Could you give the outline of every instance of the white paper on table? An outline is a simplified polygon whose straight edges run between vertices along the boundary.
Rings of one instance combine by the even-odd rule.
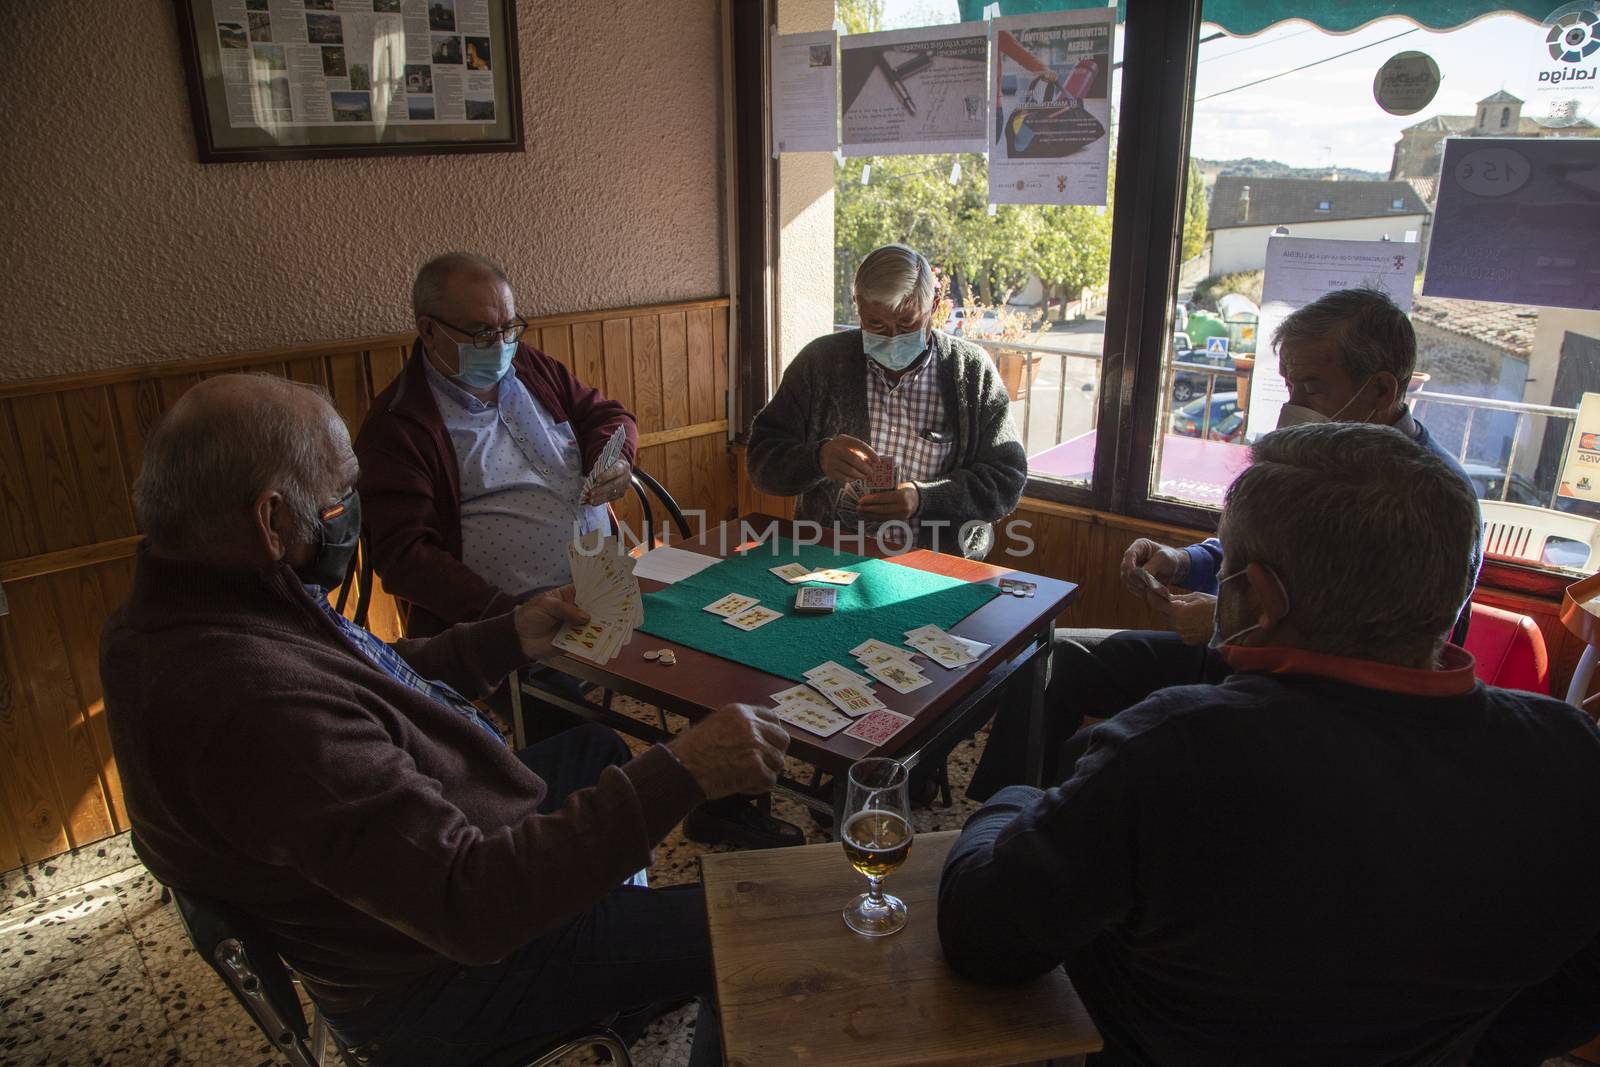
[[[1248,441],[1275,429],[1281,408],[1290,397],[1281,375],[1277,353],[1272,341],[1273,333],[1289,314],[1331,292],[1351,288],[1376,288],[1387,294],[1403,312],[1410,313],[1421,245],[1389,241],[1358,241],[1275,236],[1268,239],[1255,364],[1250,380],[1250,404],[1246,434]]]
[[[669,584],[688,578],[721,561],[716,557],[667,546],[660,546],[638,557],[633,573],[635,578],[652,580]]]
[[[772,134],[773,154],[814,151],[833,152],[838,148],[837,91],[835,62],[836,33],[830,30],[788,35],[771,34],[771,64]]]

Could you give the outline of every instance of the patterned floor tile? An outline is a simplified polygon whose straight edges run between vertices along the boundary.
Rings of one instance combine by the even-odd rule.
[[[132,937],[123,930],[126,940],[119,945],[101,946],[70,967],[51,973],[16,993],[17,1000],[6,1012],[20,1011],[26,1023],[40,1036],[31,1053],[40,1064],[176,1064],[182,1062]]]
[[[123,833],[112,838],[0,875],[0,914],[31,904],[126,869],[139,862],[131,847],[131,834]]]
[[[101,952],[108,940],[128,937],[115,891],[108,887],[73,889],[0,914],[0,993],[17,990],[45,976]]]
[[[169,927],[180,926],[180,920],[176,906],[170,900],[164,904],[161,899],[163,887],[147,869],[140,865],[117,874],[96,884],[109,885],[115,893],[130,927],[137,938],[143,939]]]

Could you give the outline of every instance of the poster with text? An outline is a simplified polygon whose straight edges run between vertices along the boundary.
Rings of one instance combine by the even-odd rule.
[[[772,34],[771,90],[773,153],[822,151],[833,152],[838,148],[836,73],[834,58],[836,50],[836,33],[830,30],[788,35]]]
[[[1564,461],[1557,492],[1559,497],[1600,503],[1600,393],[1585,392],[1582,397],[1576,422]]]
[[[988,131],[989,200],[993,203],[1103,205],[1107,202],[1110,138],[1110,89],[1116,8],[1098,8],[996,19],[990,23],[993,61],[986,110],[992,123]]]
[[[1600,164],[1600,139],[1579,137],[1450,139],[1445,142],[1423,295],[1591,310],[1600,309]]]
[[[854,156],[985,151],[988,30],[982,22],[844,36],[840,39],[841,139],[844,154]]]
[[[1333,291],[1355,288],[1375,289],[1387,294],[1402,311],[1410,313],[1421,248],[1418,243],[1279,237],[1268,239],[1254,370],[1251,376],[1246,440],[1251,440],[1275,429],[1281,408],[1289,399],[1288,387],[1283,380],[1273,335],[1287,315]]]
[[[382,126],[400,124],[495,122],[498,104],[493,73],[491,17],[487,0],[303,0],[303,6],[257,0],[211,0],[230,126],[268,129],[331,125]]]

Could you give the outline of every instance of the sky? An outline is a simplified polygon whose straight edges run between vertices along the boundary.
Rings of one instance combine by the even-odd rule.
[[[1347,35],[1331,35],[1303,21],[1284,22],[1252,38],[1224,37],[1201,45],[1191,155],[1205,159],[1263,158],[1303,167],[1339,166],[1388,173],[1394,144],[1403,128],[1438,114],[1471,115],[1477,101],[1502,88],[1526,101],[1522,112],[1530,117],[1545,113],[1549,104],[1536,92],[1538,71],[1550,67],[1544,28],[1519,16],[1490,16],[1442,34],[1419,28],[1405,18],[1384,18]],[[1433,56],[1443,76],[1434,102],[1412,116],[1395,116],[1384,112],[1373,99],[1372,86],[1377,69],[1395,53],[1416,50]],[[885,0],[886,28],[904,28],[958,21],[955,0]],[[1352,54],[1248,88],[1238,86],[1353,49]],[[1592,94],[1585,115],[1600,120]],[[1206,25],[1202,39],[1218,31],[1218,26]]]

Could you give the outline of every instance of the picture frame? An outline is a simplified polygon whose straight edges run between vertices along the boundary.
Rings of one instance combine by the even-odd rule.
[[[352,157],[524,151],[515,0],[174,0],[199,162],[212,163]]]

